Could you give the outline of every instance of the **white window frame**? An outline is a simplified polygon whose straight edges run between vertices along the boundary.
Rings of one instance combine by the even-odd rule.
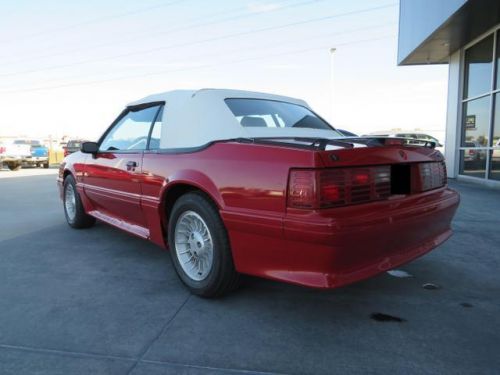
[[[497,25],[471,42],[466,45],[461,49],[460,58],[460,69],[459,100],[457,132],[456,163],[456,170],[457,174],[460,178],[475,181],[486,181],[491,184],[500,186],[500,181],[490,179],[491,159],[492,150],[497,150],[500,148],[493,145],[494,108],[494,100],[495,94],[500,94],[500,87],[495,89],[495,73],[498,69],[500,75],[500,67],[496,65],[496,59],[497,39],[500,33],[500,25]],[[493,34],[492,67],[490,85],[490,90],[483,94],[468,98],[464,98],[465,78],[465,59],[466,51]],[[486,97],[490,97],[490,104],[488,128],[488,145],[484,147],[466,147],[462,146],[462,139],[465,133],[463,127],[463,112],[464,104],[471,101]],[[482,150],[486,152],[486,165],[484,177],[478,177],[461,174],[460,168],[461,164],[460,156],[461,152],[469,149]]]

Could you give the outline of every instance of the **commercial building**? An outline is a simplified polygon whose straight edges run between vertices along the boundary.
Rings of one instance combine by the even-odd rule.
[[[449,64],[449,69],[445,155],[447,160],[449,177],[469,180],[500,187],[500,0],[400,0],[400,14],[398,56],[398,65]]]

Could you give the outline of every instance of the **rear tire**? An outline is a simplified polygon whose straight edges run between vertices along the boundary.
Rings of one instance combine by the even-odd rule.
[[[8,166],[9,170],[13,171],[17,171],[21,169],[22,165],[19,163],[8,163]]]
[[[69,175],[65,178],[64,182],[63,201],[64,211],[67,223],[73,228],[80,229],[90,227],[94,225],[96,220],[95,218],[85,213],[79,194],[76,188],[76,184],[73,176]]]
[[[168,240],[170,252],[175,269],[182,282],[189,288],[192,293],[202,297],[209,298],[221,296],[235,289],[239,283],[239,273],[235,270],[229,241],[226,229],[221,219],[217,208],[214,203],[203,194],[198,192],[192,192],[181,196],[175,203],[170,214],[168,232]]]

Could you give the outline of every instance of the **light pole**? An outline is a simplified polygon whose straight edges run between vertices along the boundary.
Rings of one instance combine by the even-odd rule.
[[[335,126],[334,122],[335,106],[335,97],[334,93],[335,89],[334,82],[334,55],[336,51],[336,48],[330,48],[330,123]]]

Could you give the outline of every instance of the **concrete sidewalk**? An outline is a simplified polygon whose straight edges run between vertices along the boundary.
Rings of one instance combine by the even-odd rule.
[[[435,251],[401,268],[414,277],[400,278],[386,274],[346,287],[329,291],[319,291],[248,277],[240,290],[222,299],[204,300],[190,295],[178,280],[167,253],[154,245],[102,224],[88,230],[72,230],[66,225],[53,176],[0,179],[0,374],[159,374],[284,373],[298,374],[367,373],[445,374],[496,373],[500,371],[500,192],[462,183],[451,183],[462,195],[462,202],[454,224],[455,236]],[[371,316],[376,313],[387,314],[403,321],[378,321]],[[434,283],[439,289],[423,289],[424,283]]]
[[[0,179],[7,178],[31,177],[36,176],[51,175],[56,176],[58,173],[58,167],[52,167],[47,169],[37,168],[23,168],[17,171],[11,171],[5,168],[3,169],[0,168]]]

